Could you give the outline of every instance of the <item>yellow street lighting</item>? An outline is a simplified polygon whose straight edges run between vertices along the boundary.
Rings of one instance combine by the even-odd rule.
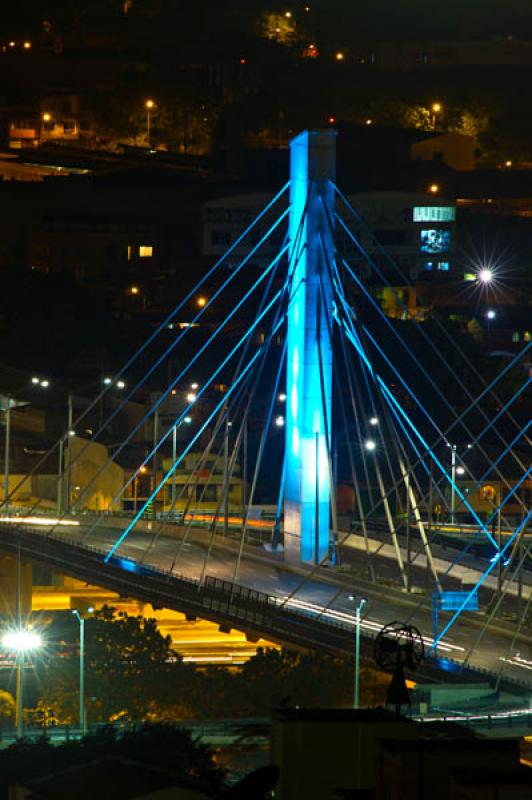
[[[336,53],[335,56],[336,61],[343,61],[345,58],[345,56],[343,52],[340,51]]]
[[[434,102],[431,107],[432,115],[432,129],[435,130],[436,128],[436,120],[437,114],[441,113],[442,107],[441,103],[437,102]]]
[[[52,116],[49,112],[45,112],[42,114],[42,118],[43,122],[49,122],[52,120]]]
[[[24,41],[23,44],[23,48],[27,50],[30,49],[31,49],[32,45],[31,42],[27,41]]]
[[[429,186],[429,192],[433,194],[435,194],[439,192],[440,188],[438,184],[436,183],[434,183]]]
[[[373,124],[373,120],[371,118],[367,118],[365,121],[365,125],[368,126],[372,125]]]
[[[505,167],[510,168],[512,167],[513,163],[511,160],[506,160],[505,163]]]
[[[130,287],[129,291],[131,295],[138,295],[140,291],[139,287],[135,285],[134,285]]]
[[[203,296],[201,296],[197,298],[196,303],[198,307],[203,308],[207,303],[207,299]]]
[[[285,12],[285,16],[288,20],[289,19],[292,17],[292,13],[290,11],[286,11],[288,12]]]
[[[147,140],[148,148],[150,148],[151,140],[151,113],[156,106],[155,100],[151,99],[147,99],[145,103],[146,112],[147,116],[146,124],[147,136]]]

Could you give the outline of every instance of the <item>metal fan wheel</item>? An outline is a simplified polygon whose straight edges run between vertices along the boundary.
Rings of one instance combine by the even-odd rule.
[[[375,644],[375,658],[378,665],[385,669],[391,669],[399,666],[408,666],[414,670],[423,659],[425,651],[422,635],[416,627],[397,621],[388,624],[379,632]]]

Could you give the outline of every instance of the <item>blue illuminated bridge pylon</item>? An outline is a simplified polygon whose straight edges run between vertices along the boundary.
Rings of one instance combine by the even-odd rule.
[[[516,414],[530,392],[531,376],[520,377],[529,343],[489,379],[478,373],[439,319],[431,320],[450,353],[474,375],[469,385],[425,325],[410,317],[396,286],[409,286],[409,279],[376,240],[359,213],[336,185],[336,131],[303,131],[291,141],[289,180],[120,370],[115,379],[126,378],[127,390],[94,432],[85,420],[91,408],[102,408],[107,386],[72,424],[73,431],[92,430],[71,449],[69,429],[0,504],[0,517],[24,483],[46,463],[48,474],[57,474],[57,453],[71,471],[107,430],[128,400],[135,400],[165,371],[169,376],[141,418],[136,420],[105,463],[93,460],[93,472],[83,471],[83,483],[46,528],[38,500],[26,514],[39,516],[42,532],[54,538],[74,520],[81,527],[83,544],[106,548],[105,564],[162,565],[170,572],[193,572],[200,585],[211,575],[269,592],[277,570],[283,572],[275,587],[277,599],[320,614],[318,582],[330,574],[334,588],[344,566],[354,589],[367,580],[382,603],[387,599],[382,574],[409,603],[409,614],[426,613],[415,592],[435,600],[442,629],[433,636],[438,643],[462,613],[472,614],[482,590],[490,621],[505,603],[523,628],[532,591],[528,545],[530,514],[525,493],[530,487],[530,423]],[[154,431],[153,444],[139,455],[105,508],[92,516],[86,514],[111,462],[122,464],[147,425]],[[404,326],[387,317],[365,275],[393,294],[407,321]],[[348,514],[338,517],[338,470],[353,496]],[[183,311],[200,290],[207,300],[184,325]],[[109,516],[123,513],[134,496],[134,510],[109,531]],[[489,505],[481,512],[473,499],[490,484]],[[517,389],[504,396],[502,379],[512,371]],[[238,481],[246,487],[245,496],[228,501]],[[130,380],[140,360],[149,365],[138,380]],[[268,501],[258,499],[262,483],[269,487]],[[213,325],[210,310],[221,308],[220,321]],[[256,419],[253,444],[249,461],[247,444]],[[457,476],[458,466],[467,477],[467,490]],[[141,500],[136,490],[151,481]],[[335,593],[326,600],[327,608],[338,601]],[[274,518],[257,519],[257,509]],[[444,603],[453,592],[453,609]],[[284,394],[283,415],[277,403]],[[456,526],[456,510],[464,524]]]
[[[291,142],[291,171],[289,235],[290,241],[289,276],[291,292],[287,318],[286,413],[284,519],[284,545],[287,558],[320,563],[328,557],[330,544],[331,476],[332,329],[333,313],[332,275],[325,259],[334,259],[334,244],[330,221],[334,216],[335,131],[312,131],[302,133]]]

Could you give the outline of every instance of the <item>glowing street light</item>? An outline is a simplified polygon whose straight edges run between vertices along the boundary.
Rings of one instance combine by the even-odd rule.
[[[374,427],[378,425],[379,424],[379,420],[378,417],[374,416],[372,416],[369,420],[369,424]]]
[[[122,390],[123,389],[124,389],[126,385],[124,381],[120,380],[119,379],[116,383],[117,388]]]
[[[433,183],[429,185],[428,189],[431,194],[436,194],[439,192],[440,188],[440,187],[437,183]]]
[[[197,298],[196,303],[199,308],[204,308],[207,303],[207,298],[203,297],[205,296],[201,296]]]
[[[85,735],[87,728],[85,705],[84,672],[85,635],[85,619],[76,608],[71,613],[76,616],[79,623],[79,639],[80,643],[79,650],[79,723],[80,731]],[[94,612],[94,607],[90,607],[86,610],[90,614]]]
[[[377,445],[374,439],[367,439],[364,443],[364,447],[367,451],[371,452],[376,450]]]
[[[195,391],[199,388],[199,383],[197,382],[193,382],[192,384],[191,382],[190,388]]]
[[[434,102],[431,107],[432,115],[432,129],[435,130],[436,128],[436,122],[437,114],[441,113],[442,107],[441,103],[437,102]]]
[[[480,283],[486,285],[492,282],[494,276],[492,270],[488,268],[483,268],[479,270],[477,277]]]
[[[492,320],[496,318],[496,314],[495,310],[491,309],[489,309],[486,313],[486,317],[488,320]]]
[[[339,62],[344,60],[345,58],[345,56],[343,52],[340,51],[335,54],[335,60]]]
[[[354,694],[353,708],[357,709],[359,708],[359,689],[360,667],[360,635],[361,613],[364,606],[368,600],[364,597],[357,598],[355,594],[349,594],[349,600],[354,601],[358,601],[355,611],[355,671]]]
[[[275,425],[278,427],[284,427],[285,423],[285,419],[283,415],[278,415],[275,419]]]
[[[147,116],[146,120],[147,140],[148,148],[150,148],[151,138],[151,115],[153,111],[156,107],[156,102],[152,99],[147,99],[145,103],[146,114]]]
[[[23,682],[23,677],[25,658],[26,653],[33,652],[42,647],[42,638],[39,633],[30,629],[19,628],[7,631],[2,638],[2,644],[8,651],[16,653],[16,720],[17,738],[21,739],[23,736],[23,693],[24,689]]]
[[[197,394],[194,392],[188,392],[186,395],[186,399],[188,403],[193,403],[195,402],[197,398]]]
[[[280,393],[278,396],[279,403],[280,402],[285,402],[287,397],[286,394],[287,393]]]

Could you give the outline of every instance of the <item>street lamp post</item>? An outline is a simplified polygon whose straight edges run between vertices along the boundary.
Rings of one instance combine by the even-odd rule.
[[[441,103],[437,102],[436,102],[431,105],[432,116],[432,130],[436,130],[437,115],[441,112],[442,108]]]
[[[451,524],[455,523],[456,494],[455,486],[456,484],[456,445],[450,445],[451,449],[451,479],[452,483],[451,488]]]
[[[22,739],[24,730],[23,712],[23,708],[25,653],[39,649],[42,645],[42,640],[40,634],[28,629],[19,628],[12,630],[6,632],[2,639],[2,643],[6,649],[16,653],[16,712],[15,721],[18,739]]]
[[[172,466],[176,465],[177,457],[177,430],[184,424],[190,424],[192,421],[192,417],[186,416],[178,423],[174,424],[172,431]],[[176,514],[177,490],[176,476],[175,471],[172,477],[171,492],[171,509],[174,519]]]
[[[357,710],[360,706],[359,701],[360,675],[360,636],[361,616],[362,610],[367,602],[366,598],[362,597],[358,599],[358,604],[355,610],[355,665],[354,688],[354,697],[353,708]],[[357,599],[356,595],[350,595],[349,599],[353,601]]]
[[[79,725],[81,733],[85,735],[87,731],[87,725],[85,705],[85,691],[84,670],[85,648],[85,619],[75,608],[71,613],[76,616],[79,623]],[[94,609],[89,607],[87,612],[92,613]]]
[[[4,512],[7,516],[9,513],[9,480],[10,458],[10,442],[11,420],[11,398],[7,397],[5,400],[5,405],[4,409],[5,415],[5,427],[4,450],[4,492],[3,496],[4,504]]]
[[[11,410],[18,407],[29,405],[29,401],[20,401],[15,399],[11,396],[0,395],[0,409],[4,411],[5,418],[4,449],[4,486],[3,507],[4,513],[9,514],[9,487],[10,465],[11,415]],[[50,385],[48,380],[33,377],[30,383],[34,386],[39,386],[46,389]]]
[[[148,99],[145,103],[146,113],[146,123],[147,139],[148,149],[151,145],[151,113],[155,107],[155,103],[152,99]]]

